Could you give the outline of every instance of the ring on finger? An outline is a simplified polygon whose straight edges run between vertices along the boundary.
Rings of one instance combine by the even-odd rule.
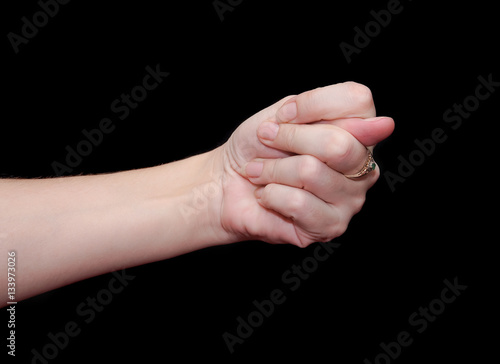
[[[376,169],[376,164],[374,160],[372,152],[367,148],[366,147],[367,154],[367,158],[363,166],[357,173],[353,174],[345,175],[345,177],[352,179],[359,178],[371,172]]]

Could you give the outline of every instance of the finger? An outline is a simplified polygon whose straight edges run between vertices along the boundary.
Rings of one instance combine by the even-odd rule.
[[[291,220],[296,227],[299,240],[303,243],[308,239],[315,241],[327,241],[340,235],[346,230],[348,222],[339,211],[336,207],[328,204],[307,191],[289,186],[277,184],[269,184],[264,187],[256,190],[256,197],[261,205]]]
[[[377,179],[376,173],[369,173],[360,183],[356,183],[330,168],[324,163],[315,157],[310,155],[298,155],[280,159],[254,160],[246,165],[245,171],[245,175],[252,183],[260,185],[266,185],[272,183],[280,184],[302,189],[310,192],[319,198],[331,204],[340,204],[349,199],[349,203],[360,208],[364,202],[365,193]]]
[[[373,146],[390,136],[394,130],[395,125],[393,119],[389,117],[367,118],[369,119],[354,118],[340,119],[332,121],[322,121],[318,123],[323,123],[337,126],[347,131],[351,134],[362,144],[366,146]]]
[[[333,120],[341,118],[367,118],[376,117],[375,108],[371,92],[369,88],[363,85],[353,82],[345,82],[308,91],[291,98],[284,103],[278,111],[276,115],[278,122],[303,123],[308,123],[323,120]]]
[[[267,121],[261,124],[257,132],[260,140],[265,145],[281,150],[303,155],[311,155],[326,163],[331,168],[344,174],[352,174],[358,172],[365,163],[367,158],[366,147],[345,130],[335,125],[323,124],[279,124]]]

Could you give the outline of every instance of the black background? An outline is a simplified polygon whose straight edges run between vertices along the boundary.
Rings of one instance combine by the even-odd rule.
[[[498,90],[454,131],[442,120],[445,111],[474,93],[480,75],[500,80],[497,53],[499,32],[493,5],[402,1],[403,11],[348,64],[338,45],[343,41],[353,44],[354,26],[364,27],[372,18],[369,11],[386,9],[388,1],[345,2],[245,0],[220,20],[210,0],[166,2],[71,1],[15,54],[6,34],[12,32],[20,34],[23,15],[30,19],[40,9],[35,0],[2,4],[2,88],[0,169],[1,177],[53,177],[52,161],[64,161],[66,145],[75,146],[82,138],[81,129],[96,128],[103,117],[111,117],[117,127],[71,174],[103,173],[157,165],[206,151],[222,144],[239,124],[256,112],[287,95],[330,84],[351,80],[366,84],[373,92],[378,114],[392,116],[396,122],[395,134],[378,146],[375,156],[383,171],[397,172],[400,155],[406,158],[416,147],[413,140],[429,138],[433,129],[442,127],[448,137],[393,193],[383,177],[369,192],[364,209],[353,219],[347,232],[335,241],[342,245],[293,293],[281,279],[283,272],[312,254],[316,244],[306,249],[249,242],[213,248],[127,270],[135,278],[89,325],[74,311],[81,302],[106,287],[112,275],[100,276],[29,299],[17,305],[17,362],[30,363],[33,349],[40,351],[49,341],[47,334],[61,331],[69,320],[78,322],[81,332],[51,363],[152,361],[161,362],[209,359],[242,361],[272,359],[362,363],[365,358],[372,361],[381,350],[378,344],[390,342],[403,330],[411,331],[414,341],[394,363],[453,362],[459,359],[482,362],[495,342],[489,330],[498,328],[489,309],[495,287],[489,261],[498,238],[487,231],[495,222],[496,187],[494,139],[498,115]],[[246,317],[254,308],[251,301],[268,299],[272,289],[283,289],[288,299],[231,355],[222,338],[224,331],[235,334],[238,316]],[[121,122],[110,110],[111,102],[141,82],[147,65],[158,64],[171,75]],[[420,335],[408,324],[408,316],[440,295],[444,279],[455,279],[469,287]],[[1,355],[8,358],[5,339]]]

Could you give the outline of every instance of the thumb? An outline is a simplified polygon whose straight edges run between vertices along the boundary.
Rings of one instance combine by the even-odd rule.
[[[322,121],[319,123],[326,123],[337,126],[349,132],[365,146],[372,146],[387,138],[387,137],[391,135],[395,127],[394,120],[389,117],[376,117],[367,119],[357,118],[339,119],[332,121]]]

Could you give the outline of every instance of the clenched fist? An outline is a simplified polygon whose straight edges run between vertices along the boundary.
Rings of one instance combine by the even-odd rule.
[[[273,243],[290,243],[304,248],[314,242],[326,242],[340,235],[345,231],[352,216],[360,210],[365,200],[366,191],[375,183],[379,176],[378,168],[358,178],[348,178],[344,175],[357,174],[366,163],[369,149],[392,133],[394,126],[393,119],[386,117],[375,117],[375,109],[370,90],[364,86],[351,81],[305,92],[299,95],[288,97],[254,115],[240,125],[221,149],[220,154],[222,173],[221,186],[222,190],[218,214],[222,228],[234,241],[255,239]]]

